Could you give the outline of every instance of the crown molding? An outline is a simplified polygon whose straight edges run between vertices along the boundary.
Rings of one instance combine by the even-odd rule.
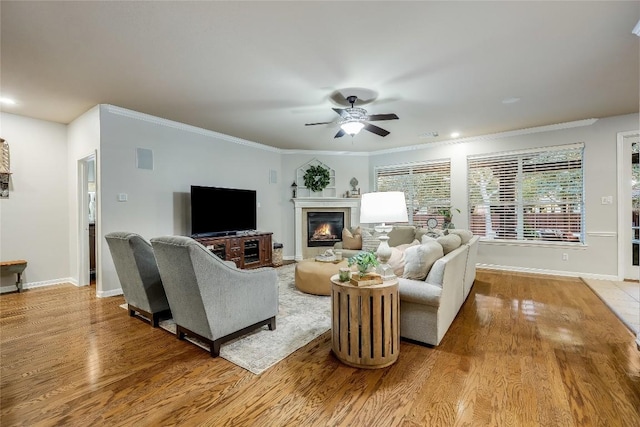
[[[271,152],[290,155],[294,154],[315,155],[367,157],[377,155],[419,150],[448,145],[518,136],[593,125],[598,119],[594,118],[516,130],[471,137],[448,140],[389,149],[366,152],[334,151],[324,150],[282,149],[213,131],[131,110],[108,104],[102,104],[101,107],[105,108],[109,113],[168,127],[222,140],[233,143]]]
[[[599,120],[596,118],[588,119],[549,125],[521,129],[478,136],[440,141],[432,143],[425,143],[411,146],[395,148],[369,152],[370,155],[377,155],[419,150],[436,147],[470,142],[492,140],[503,138],[533,134],[537,133],[561,130],[592,125]]]
[[[338,151],[332,151],[326,150],[322,151],[318,150],[289,149],[288,149],[281,149],[280,152],[284,154],[293,154],[316,155],[325,155],[354,156],[367,157],[371,156],[371,152],[360,152]]]
[[[130,118],[155,124],[168,127],[222,140],[229,142],[254,148],[272,152],[281,153],[282,149],[251,141],[246,140],[221,133],[178,122],[123,108],[108,104],[101,105],[110,113]]]

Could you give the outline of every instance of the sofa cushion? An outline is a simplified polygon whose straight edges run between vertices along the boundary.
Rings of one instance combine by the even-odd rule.
[[[437,242],[442,246],[445,255],[451,252],[461,246],[462,242],[461,237],[456,234],[447,234],[449,235],[438,237]]]
[[[415,226],[394,226],[392,230],[388,234],[389,239],[388,244],[392,247],[396,247],[402,244],[409,244],[413,242],[415,238]]]
[[[409,247],[421,244],[416,240],[411,243],[399,245],[395,247],[391,247],[391,256],[388,263],[394,272],[397,277],[403,277],[404,269],[406,262],[404,254],[405,250]]]
[[[439,307],[441,301],[442,287],[421,281],[399,278],[399,297],[401,301],[425,305],[435,307]]]
[[[454,234],[458,235],[461,239],[461,243],[463,244],[467,244],[471,239],[473,237],[473,233],[469,230],[461,229],[449,229],[449,234]]]
[[[346,228],[342,230],[342,248],[347,249],[354,250],[358,250],[362,249],[362,237],[360,227],[358,227],[352,232]]]
[[[428,242],[415,246],[411,246],[404,251],[405,263],[403,278],[418,280],[424,280],[435,261],[444,255],[442,246],[437,242]]]

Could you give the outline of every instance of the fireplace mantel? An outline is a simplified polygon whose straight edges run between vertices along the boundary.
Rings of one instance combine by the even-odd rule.
[[[303,244],[307,244],[303,240],[303,227],[307,227],[303,222],[303,217],[302,213],[303,209],[309,209],[320,208],[325,209],[329,208],[348,209],[350,213],[349,217],[351,227],[359,226],[360,208],[360,199],[356,198],[292,198],[294,204],[295,252],[295,261],[303,260]]]

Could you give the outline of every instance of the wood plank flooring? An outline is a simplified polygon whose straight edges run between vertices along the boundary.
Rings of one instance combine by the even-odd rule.
[[[120,306],[123,297],[96,299],[94,289],[62,285],[0,296],[0,426],[169,426],[494,426],[640,426],[640,355],[631,333],[585,284],[578,279],[479,271],[471,294],[439,347],[431,348],[402,340],[397,364],[380,370],[361,370],[342,365],[332,354],[329,331],[258,377],[221,358],[212,359],[207,352],[129,316]]]

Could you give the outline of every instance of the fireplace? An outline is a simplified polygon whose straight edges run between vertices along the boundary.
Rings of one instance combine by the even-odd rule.
[[[344,225],[344,212],[307,212],[307,247],[332,246],[337,242],[341,242],[342,232]]]
[[[309,212],[342,212],[344,217],[344,227],[354,227],[359,224],[360,208],[360,199],[354,198],[337,198],[328,197],[324,198],[293,198],[292,200],[294,207],[294,232],[295,254],[294,259],[298,261],[311,258],[323,253],[328,247],[326,246],[308,247],[308,223],[307,218]],[[341,229],[339,233],[341,238]]]

